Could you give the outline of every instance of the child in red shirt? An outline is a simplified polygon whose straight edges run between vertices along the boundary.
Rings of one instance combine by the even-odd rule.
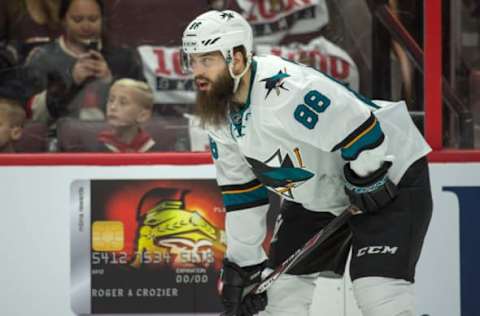
[[[147,132],[141,128],[141,124],[145,123],[151,118],[153,106],[153,93],[149,86],[144,82],[131,79],[119,79],[111,86],[106,108],[106,118],[110,129],[100,132],[97,139],[110,151],[115,152],[146,152],[152,149],[155,144],[155,142]]]

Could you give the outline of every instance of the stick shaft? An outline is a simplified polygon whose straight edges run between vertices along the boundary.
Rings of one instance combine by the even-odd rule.
[[[249,292],[251,293],[259,294],[267,290],[280,275],[289,271],[323,243],[334,233],[345,224],[352,215],[353,210],[351,206],[347,207],[340,215],[336,217],[326,226],[312,237],[300,248],[291,255],[274,270],[264,279]]]

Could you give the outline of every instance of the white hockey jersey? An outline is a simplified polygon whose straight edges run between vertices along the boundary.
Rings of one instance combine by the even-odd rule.
[[[223,194],[226,211],[227,257],[241,266],[251,265],[263,261],[266,257],[261,246],[266,233],[265,216],[268,204],[267,188],[286,199],[300,203],[309,210],[337,214],[349,205],[344,189],[343,167],[346,161],[355,160],[362,152],[380,145],[386,137],[388,141],[387,154],[395,157],[388,176],[397,184],[406,170],[412,163],[429,152],[430,148],[412,122],[403,102],[373,102],[359,95],[334,79],[314,69],[273,56],[254,57],[249,95],[246,104],[237,112],[230,112],[228,125],[208,130],[211,140],[210,145],[217,173],[217,181]]]

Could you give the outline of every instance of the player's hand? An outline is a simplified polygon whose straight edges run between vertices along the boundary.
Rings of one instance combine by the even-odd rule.
[[[351,205],[349,209],[349,212],[353,215],[358,215],[363,213],[357,206],[353,205]]]
[[[240,306],[240,310],[237,314],[237,315],[242,316],[252,316],[257,314],[261,311],[262,311],[266,308],[268,301],[267,297],[266,292],[263,292],[259,294],[248,294],[243,300]]]
[[[349,198],[352,205],[356,207],[365,213],[378,211],[386,206],[395,199],[398,193],[398,189],[394,183],[389,178],[387,173],[392,164],[391,162],[385,161],[379,169],[366,177],[359,177],[350,167],[349,163],[345,164],[344,171],[345,177],[347,181],[345,185],[345,191]]]
[[[261,279],[261,273],[265,267],[265,263],[261,263],[253,266],[241,267],[225,258],[222,270],[221,280],[222,282],[221,298],[224,308],[223,316],[252,316],[265,309],[268,302],[267,297],[265,292],[260,294],[248,294],[245,296],[246,287],[251,288],[251,285],[258,283]]]

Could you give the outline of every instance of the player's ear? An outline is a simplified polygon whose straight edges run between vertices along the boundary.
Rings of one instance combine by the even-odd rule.
[[[234,64],[233,71],[234,69],[234,74],[239,74],[244,70],[245,66],[245,58],[243,54],[240,50],[236,50],[233,55],[233,60]]]

